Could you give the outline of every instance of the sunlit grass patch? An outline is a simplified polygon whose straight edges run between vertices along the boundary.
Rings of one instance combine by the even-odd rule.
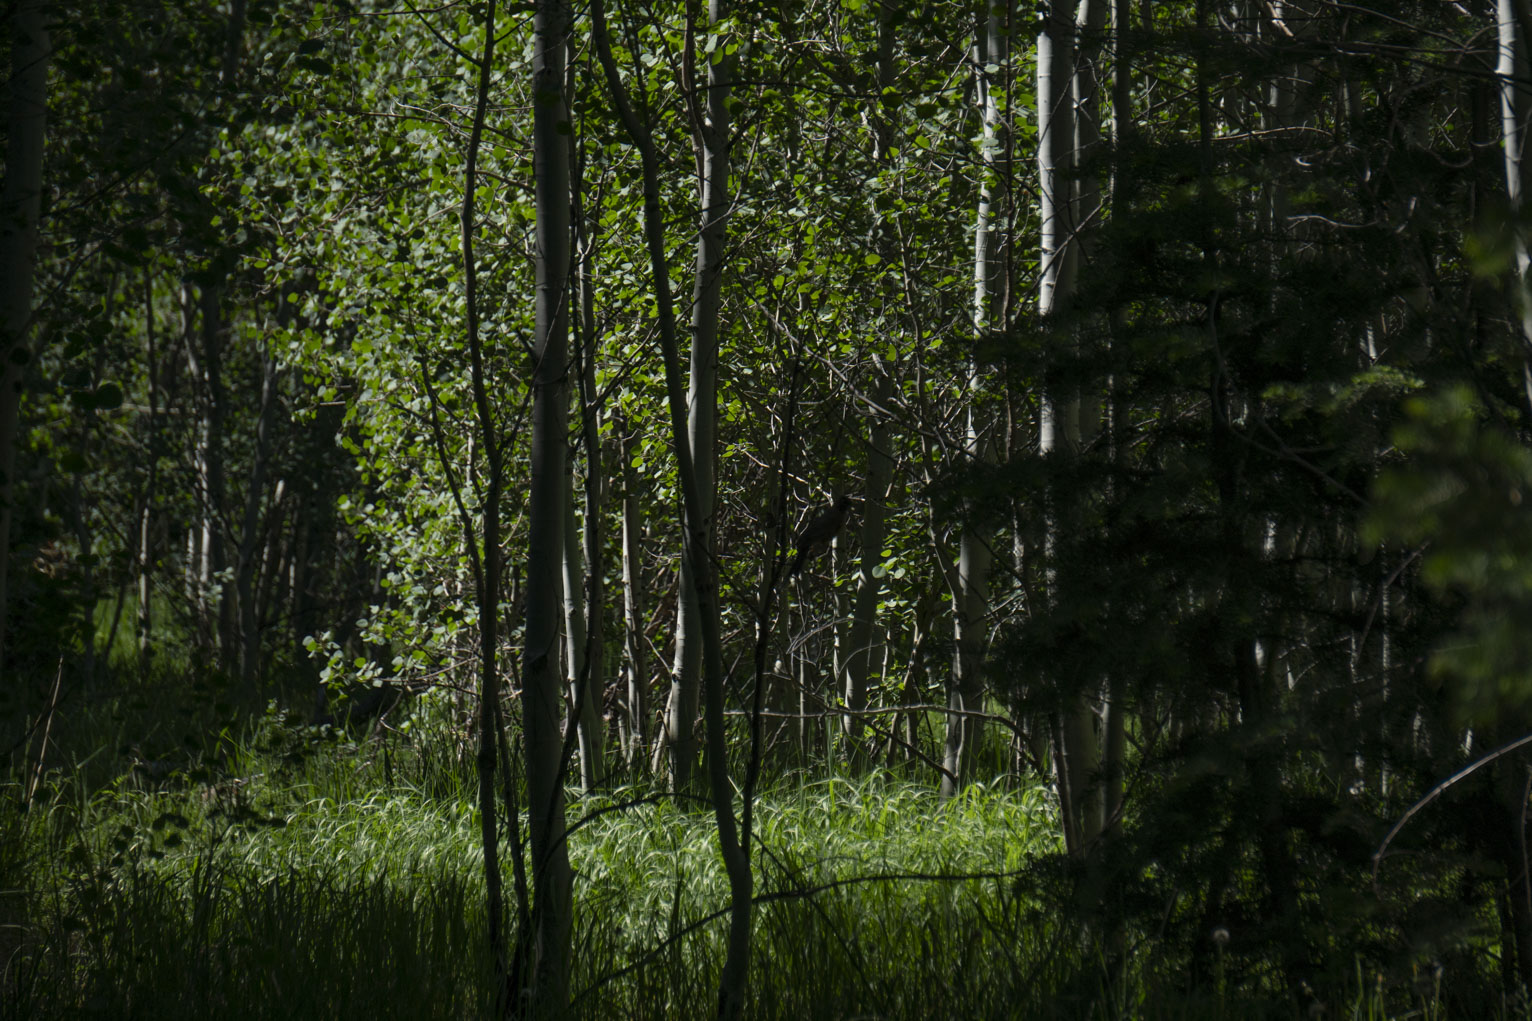
[[[92,791],[57,769],[30,812],[7,809],[3,885],[25,893],[2,902],[8,959],[3,1001],[5,1017],[459,1018],[485,1014],[491,989],[477,805],[471,784],[434,779],[398,745],[390,767],[380,744],[270,717],[226,737],[214,769],[193,755],[165,776],[148,775],[135,756],[102,756],[93,775],[118,775]],[[859,778],[788,775],[765,786],[754,807],[755,896],[749,1016],[760,1018],[883,1018],[1288,1017],[1289,1005],[1180,989],[1177,977],[1148,973],[1132,960],[1112,978],[1089,931],[1064,912],[1046,876],[1057,876],[1057,804],[1042,784],[974,785],[946,803],[928,786],[878,772]],[[713,1006],[729,897],[711,807],[703,798],[632,785],[569,800],[570,856],[576,875],[570,1017],[676,1018],[708,1015]],[[1351,1018],[1443,1017],[1428,998],[1406,1015],[1387,1013],[1400,996],[1359,981],[1331,1005]],[[502,854],[510,898],[510,855]]]
[[[403,782],[384,787],[373,752],[330,743],[305,756],[277,754],[281,742],[252,730],[225,752],[222,775],[182,771],[153,782],[125,760],[118,780],[89,793],[53,774],[54,788],[24,818],[32,907],[5,1001],[12,1015],[209,1016],[242,1007],[245,1017],[454,1017],[475,1013],[488,987],[477,810],[466,787],[448,799]],[[867,779],[807,782],[791,776],[765,791],[756,804],[757,932],[752,978],[757,1016],[843,1016],[840,1005],[871,996],[886,1009],[918,1016],[928,988],[947,989],[940,1002],[973,1002],[957,972],[1007,966],[1012,951],[990,944],[1013,939],[1019,904],[1005,908],[1008,884],[993,878],[938,878],[968,872],[996,876],[1055,846],[1052,809],[1041,790],[977,789],[944,805],[923,786],[877,774]],[[707,804],[626,788],[571,802],[571,858],[577,874],[573,991],[575,1016],[685,1016],[705,1011],[714,990],[722,919],[728,896]]]

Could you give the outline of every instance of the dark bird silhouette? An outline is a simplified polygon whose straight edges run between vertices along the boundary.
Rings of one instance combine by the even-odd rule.
[[[799,532],[797,552],[789,571],[789,576],[797,575],[808,558],[818,549],[827,545],[841,530],[853,504],[853,499],[847,495],[842,495],[831,505],[818,511]]]

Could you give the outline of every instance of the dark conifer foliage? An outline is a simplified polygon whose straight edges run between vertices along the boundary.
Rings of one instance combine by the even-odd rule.
[[[1520,640],[1486,622],[1485,577],[1461,561],[1517,562],[1514,500],[1490,497],[1496,487],[1518,493],[1528,400],[1520,388],[1522,349],[1501,246],[1509,247],[1502,167],[1485,155],[1499,140],[1490,59],[1465,8],[1374,9],[1288,4],[1285,28],[1182,7],[1160,7],[1127,51],[1145,98],[1180,88],[1187,100],[1078,172],[1117,190],[1109,213],[1090,239],[1074,301],[1045,320],[1023,318],[992,346],[1009,377],[1046,379],[1077,396],[1092,419],[1078,459],[1015,457],[1002,480],[974,481],[979,493],[1049,493],[1024,503],[1023,529],[1038,542],[1048,512],[1069,523],[1053,539],[1047,579],[1026,575],[1027,612],[1009,618],[991,676],[1022,716],[1045,721],[1074,697],[1121,689],[1136,722],[1123,835],[1083,852],[1074,881],[1105,933],[1157,931],[1152,956],[1206,984],[1217,967],[1245,984],[1275,972],[1297,1001],[1339,981],[1360,953],[1402,976],[1426,953],[1446,956],[1497,911],[1504,922],[1503,976],[1467,956],[1455,957],[1461,1010],[1476,1014],[1530,977],[1519,962],[1525,813],[1506,812],[1504,790],[1526,768],[1512,755],[1462,782],[1433,814],[1416,818],[1374,873],[1373,853],[1408,804],[1464,763],[1465,722],[1480,753],[1519,735],[1529,694]],[[1461,613],[1481,627],[1455,671],[1434,654]],[[1484,501],[1473,525],[1435,509],[1454,482]],[[1448,386],[1454,403],[1404,398]],[[1426,544],[1450,542],[1452,569]],[[1493,696],[1483,692],[1488,668],[1503,678]]]

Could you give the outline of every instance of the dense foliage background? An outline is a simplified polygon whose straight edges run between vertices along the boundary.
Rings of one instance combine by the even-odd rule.
[[[7,757],[0,862],[0,1001],[7,1016],[460,1016],[477,1012],[596,1016],[1521,1016],[1532,984],[1532,885],[1527,844],[1532,718],[1532,315],[1524,192],[1532,10],[1523,0],[1396,2],[763,3],[449,4],[11,0],[1,250],[0,737]]]

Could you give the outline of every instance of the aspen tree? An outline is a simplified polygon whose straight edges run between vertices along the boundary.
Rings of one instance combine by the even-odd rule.
[[[564,0],[539,0],[535,8],[532,72],[534,174],[536,198],[536,306],[527,572],[526,576],[522,706],[533,886],[533,998],[540,1012],[557,1013],[567,1004],[572,892],[572,875],[565,836],[565,797],[563,789],[563,680],[560,670],[560,577],[564,552],[569,356],[569,154],[566,136],[571,126],[565,95],[566,53],[572,15]]]

